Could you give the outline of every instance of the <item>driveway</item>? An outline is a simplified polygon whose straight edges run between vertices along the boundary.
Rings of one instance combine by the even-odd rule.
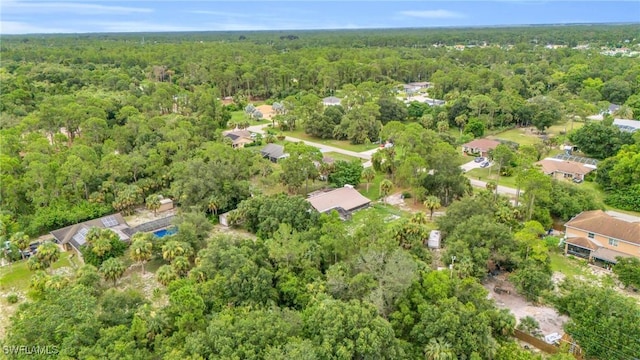
[[[477,163],[473,160],[460,166],[463,170],[465,172],[467,172],[471,170],[476,168],[480,168],[481,163]]]
[[[371,161],[372,154],[379,150],[378,148],[362,152],[356,152],[343,149],[319,143],[288,136],[286,136],[285,139],[286,141],[295,142],[302,142],[307,145],[315,147],[319,149],[322,153],[329,152],[334,152],[358,158],[368,160],[363,164],[364,168],[372,166]],[[268,124],[264,124],[258,125],[251,126],[247,128],[248,131],[256,133],[265,134],[264,127],[268,126]]]

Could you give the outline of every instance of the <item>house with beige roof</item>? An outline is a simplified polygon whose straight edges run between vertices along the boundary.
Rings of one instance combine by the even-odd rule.
[[[590,261],[598,261],[608,264],[616,264],[616,257],[635,257],[640,258],[640,219],[628,218],[613,216],[600,210],[594,210],[580,213],[565,224],[564,251],[566,256],[568,254],[588,259]]]
[[[251,132],[247,130],[234,129],[230,131],[226,131],[221,134],[227,138],[231,139],[233,149],[234,148],[241,148],[250,143],[255,142],[251,136]]]
[[[550,175],[555,179],[573,179],[584,180],[584,176],[597,168],[593,165],[585,164],[573,161],[559,159],[557,158],[547,158],[535,163],[546,175]]]
[[[327,213],[335,209],[343,220],[350,218],[352,212],[368,207],[371,201],[362,195],[352,186],[347,184],[343,187],[313,195],[307,199],[316,210],[321,213]]]
[[[501,142],[495,140],[485,139],[476,139],[472,141],[462,145],[463,152],[469,154],[478,154],[483,157],[487,157],[490,151],[496,148]]]

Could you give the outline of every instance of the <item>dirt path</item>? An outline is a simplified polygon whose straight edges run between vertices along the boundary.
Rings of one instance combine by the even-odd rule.
[[[530,316],[536,319],[540,325],[540,331],[545,335],[556,332],[560,334],[564,334],[563,326],[570,318],[559,314],[554,308],[546,306],[536,306],[527,301],[523,296],[519,295],[511,283],[505,281],[503,275],[486,281],[483,285],[489,292],[488,297],[494,299],[498,308],[509,309],[518,322],[522,317]],[[496,286],[509,291],[509,294],[505,293],[498,294],[493,290]]]

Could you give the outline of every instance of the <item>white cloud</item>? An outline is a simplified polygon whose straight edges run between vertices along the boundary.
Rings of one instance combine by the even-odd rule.
[[[2,8],[3,14],[19,14],[26,15],[39,14],[60,13],[86,15],[123,15],[139,13],[152,13],[154,9],[148,8],[104,5],[97,4],[66,2],[36,2],[10,1],[3,1]]]
[[[430,19],[443,19],[462,18],[467,17],[463,14],[447,10],[410,10],[408,11],[400,11],[398,14],[403,16]]]
[[[55,33],[70,33],[75,32],[68,29],[43,27],[35,26],[27,23],[15,21],[8,21],[0,20],[0,34],[32,34]]]
[[[95,21],[85,24],[91,27],[91,31],[81,31],[84,32],[172,32],[195,31],[206,31],[207,29],[200,27],[183,26],[177,25],[152,23],[141,21]]]
[[[252,16],[252,15],[248,13],[244,13],[228,12],[222,11],[200,10],[189,10],[185,12],[187,13],[205,15],[219,16],[226,17],[243,17],[247,18]]]

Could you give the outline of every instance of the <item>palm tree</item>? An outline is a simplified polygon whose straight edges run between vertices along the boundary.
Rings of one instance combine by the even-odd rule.
[[[147,197],[145,201],[147,209],[153,211],[154,215],[154,217],[157,213],[157,211],[160,207],[160,196],[157,194],[152,194]]]
[[[28,269],[32,271],[45,270],[46,268],[43,263],[38,260],[36,256],[32,256],[27,262]]]
[[[615,111],[613,115],[617,118],[628,119],[633,119],[635,115],[640,115],[640,114],[635,114],[632,108],[626,105],[621,105],[619,109]]]
[[[93,253],[94,253],[99,257],[101,257],[108,252],[111,251],[112,247],[110,239],[106,236],[102,235],[95,239],[91,245],[91,249]]]
[[[126,269],[122,261],[117,258],[111,258],[104,261],[100,267],[100,271],[103,275],[106,280],[113,280],[115,286],[118,280],[124,273]]]
[[[55,290],[58,291],[62,289],[69,283],[69,279],[60,275],[49,276],[48,278],[45,285],[47,289]]]
[[[143,233],[138,233],[133,236],[132,241],[130,249],[130,255],[131,259],[141,264],[142,272],[144,275],[144,263],[152,258],[152,250],[153,246],[152,242],[148,240],[147,234]]]
[[[156,273],[156,278],[159,283],[166,286],[167,285],[172,281],[178,278],[172,266],[168,265],[164,265],[160,267],[159,267]]]
[[[218,200],[215,196],[211,196],[208,200],[207,204],[207,208],[210,212],[214,214],[214,216],[217,215],[218,207],[219,209],[219,204]]]
[[[162,246],[162,253],[163,259],[167,261],[172,262],[176,257],[185,255],[189,250],[189,245],[183,242],[180,242],[175,240],[171,240],[166,243]]]
[[[23,261],[25,257],[24,253],[29,246],[30,244],[30,239],[28,235],[27,235],[23,232],[16,232],[11,236],[10,241],[13,244],[21,251],[21,254]]]
[[[34,257],[35,257],[37,261],[41,263],[46,270],[48,268],[59,259],[60,253],[60,248],[54,242],[47,241],[42,244],[37,248],[37,252]]]
[[[438,209],[441,205],[440,200],[438,197],[431,195],[433,196],[428,196],[423,203],[424,206],[430,210],[430,220],[432,220],[434,209]]]
[[[486,183],[486,189],[491,193],[495,192],[495,189],[496,191],[498,185],[496,181],[492,180]]]
[[[425,348],[425,360],[454,360],[457,358],[452,348],[451,344],[445,341],[441,338],[436,339],[432,337],[429,342]]]
[[[368,167],[363,170],[361,177],[366,181],[366,190],[368,193],[371,181],[375,178],[376,174],[374,169],[372,167]]]
[[[189,269],[191,265],[187,257],[185,256],[176,256],[171,263],[171,265],[175,272],[180,276],[186,274]]]
[[[412,223],[420,225],[423,225],[427,223],[426,218],[426,214],[423,212],[417,212],[411,216],[410,221]]]
[[[393,187],[393,183],[389,180],[388,179],[384,179],[380,184],[380,193],[383,199],[383,202],[386,203],[386,197],[391,191]]]

